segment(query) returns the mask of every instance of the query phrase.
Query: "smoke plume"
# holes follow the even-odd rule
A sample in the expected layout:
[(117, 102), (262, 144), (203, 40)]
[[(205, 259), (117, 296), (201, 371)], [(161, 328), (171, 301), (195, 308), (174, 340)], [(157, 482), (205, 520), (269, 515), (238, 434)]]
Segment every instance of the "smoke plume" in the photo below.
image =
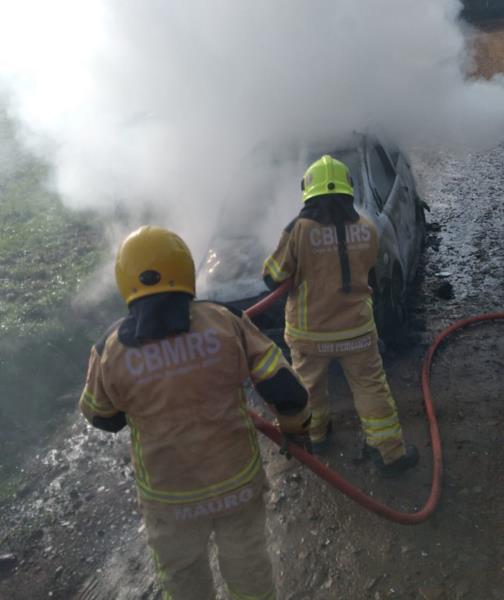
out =
[(200, 256), (222, 213), (222, 203), (230, 202), (246, 211), (258, 193), (286, 200), (278, 217), (297, 212), (302, 161), (293, 172), (277, 171), (273, 149), (335, 141), (354, 130), (381, 128), (405, 144), (448, 144), (469, 147), (493, 144), (504, 136), (504, 86), (502, 80), (480, 81), (467, 79), (471, 57), (458, 16), (461, 6), (457, 0), (338, 0), (170, 0), (45, 0), (17, 0), (0, 7), (0, 76), (10, 113), (21, 123), (26, 141), (55, 164), (54, 184), (66, 203), (77, 208), (99, 208), (112, 218), (118, 206), (127, 209), (133, 223), (149, 218), (179, 231)]

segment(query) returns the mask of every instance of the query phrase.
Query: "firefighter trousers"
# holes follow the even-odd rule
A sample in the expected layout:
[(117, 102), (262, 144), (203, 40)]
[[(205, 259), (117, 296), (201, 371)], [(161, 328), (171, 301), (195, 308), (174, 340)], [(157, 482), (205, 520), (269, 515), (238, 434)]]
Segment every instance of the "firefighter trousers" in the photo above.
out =
[(178, 521), (169, 506), (166, 511), (142, 506), (148, 542), (154, 558), (158, 579), (163, 591), (163, 600), (214, 600), (216, 596), (211, 570), (209, 565), (208, 546), (210, 535), (214, 531), (220, 570), (232, 600), (276, 600), (271, 563), (266, 547), (265, 526), (265, 508), (263, 498), (259, 496), (249, 502), (238, 511), (215, 517), (201, 517)]
[(313, 443), (318, 443), (324, 441), (330, 419), (328, 384), (328, 369), (332, 360), (337, 359), (341, 366), (352, 393), (355, 407), (368, 445), (378, 449), (385, 463), (389, 463), (401, 457), (405, 451), (402, 432), (395, 403), (387, 381), (375, 334), (370, 334), (354, 340), (331, 344), (300, 344), (290, 341), (293, 368), (299, 375), (308, 391), (312, 415), (310, 434)]

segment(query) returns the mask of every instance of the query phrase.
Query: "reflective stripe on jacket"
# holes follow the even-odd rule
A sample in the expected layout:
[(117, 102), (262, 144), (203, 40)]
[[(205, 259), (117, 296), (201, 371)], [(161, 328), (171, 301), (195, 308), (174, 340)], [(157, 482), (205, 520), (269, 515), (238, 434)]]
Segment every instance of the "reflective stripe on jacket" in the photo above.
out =
[(346, 224), (346, 241), (351, 277), (351, 290), (349, 294), (343, 291), (341, 268), (338, 246), (338, 238), (335, 225), (325, 225), (306, 218), (298, 218), (293, 225), (283, 232), (277, 250), (265, 261), (263, 275), (271, 277), (277, 284), (292, 277), (295, 285), (287, 298), (285, 336), (288, 341), (317, 342), (330, 342), (351, 339), (375, 331), (371, 290), (368, 284), (369, 271), (375, 265), (378, 251), (378, 236), (374, 224), (365, 217), (360, 217), (358, 222)]
[[(210, 303), (194, 303), (191, 307), (191, 328), (188, 333), (172, 336), (135, 347), (127, 347), (119, 342), (117, 328), (110, 333), (104, 344), (92, 349), (87, 381), (80, 402), (81, 411), (91, 423), (94, 416), (109, 416), (120, 411), (126, 412), (131, 438), (133, 463), (140, 495), (143, 500), (175, 505), (199, 502), (223, 496), (251, 484), (260, 491), (264, 477), (255, 429), (247, 411), (243, 385), (250, 377), (255, 384), (274, 376), (281, 367), (291, 369), (277, 346), (257, 329), (247, 317), (237, 317), (224, 307)], [(307, 418), (304, 410), (299, 416), (300, 422)]]

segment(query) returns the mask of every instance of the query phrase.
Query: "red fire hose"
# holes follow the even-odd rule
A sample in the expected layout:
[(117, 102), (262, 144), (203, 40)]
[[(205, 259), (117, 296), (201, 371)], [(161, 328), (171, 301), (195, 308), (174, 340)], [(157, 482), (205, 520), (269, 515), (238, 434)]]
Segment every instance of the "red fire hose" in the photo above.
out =
[[(391, 521), (403, 524), (418, 524), (428, 519), (436, 509), (441, 494), (442, 462), (441, 441), (430, 389), (430, 371), (433, 358), (441, 343), (452, 333), (473, 324), (485, 321), (504, 319), (504, 312), (495, 312), (476, 316), (457, 321), (441, 332), (430, 346), (425, 357), (422, 370), (422, 387), (425, 409), (429, 425), (433, 458), (433, 474), (430, 494), (425, 504), (418, 512), (408, 513), (395, 510), (375, 500), (358, 488), (346, 481), (343, 477), (297, 445), (291, 443), (288, 447), (289, 453), (331, 485), (367, 509)], [(287, 281), (272, 293), (250, 308), (246, 312), (249, 317), (257, 316), (290, 289), (291, 282)], [(251, 410), (250, 412), (256, 428), (280, 446), (285, 442), (280, 430)]]

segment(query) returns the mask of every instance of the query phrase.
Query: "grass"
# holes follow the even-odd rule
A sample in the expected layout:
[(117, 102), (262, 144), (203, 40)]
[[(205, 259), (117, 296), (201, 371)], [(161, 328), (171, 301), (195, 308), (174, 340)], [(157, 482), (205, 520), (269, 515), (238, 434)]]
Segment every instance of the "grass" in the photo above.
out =
[(31, 162), (23, 161), (21, 172), (16, 172), (0, 184), (0, 281), (2, 292), (0, 299), (0, 334), (32, 334), (45, 329), (48, 318), (76, 289), (81, 280), (97, 265), (100, 257), (100, 243), (101, 229), (94, 215), (83, 213), (74, 213), (65, 208), (57, 196), (45, 188), (49, 168), (32, 158)]
[(65, 207), (56, 193), (50, 190), (47, 184), (51, 173), (49, 165), (23, 150), (16, 138), (14, 125), (0, 114), (0, 450), (0, 473), (17, 462), (29, 444), (43, 438), (75, 404), (85, 375), (89, 349), (104, 325), (77, 318), (71, 307), (71, 299), (77, 292), (79, 284), (86, 279), (99, 264), (103, 250), (103, 228), (97, 215), (90, 212), (74, 212)]

